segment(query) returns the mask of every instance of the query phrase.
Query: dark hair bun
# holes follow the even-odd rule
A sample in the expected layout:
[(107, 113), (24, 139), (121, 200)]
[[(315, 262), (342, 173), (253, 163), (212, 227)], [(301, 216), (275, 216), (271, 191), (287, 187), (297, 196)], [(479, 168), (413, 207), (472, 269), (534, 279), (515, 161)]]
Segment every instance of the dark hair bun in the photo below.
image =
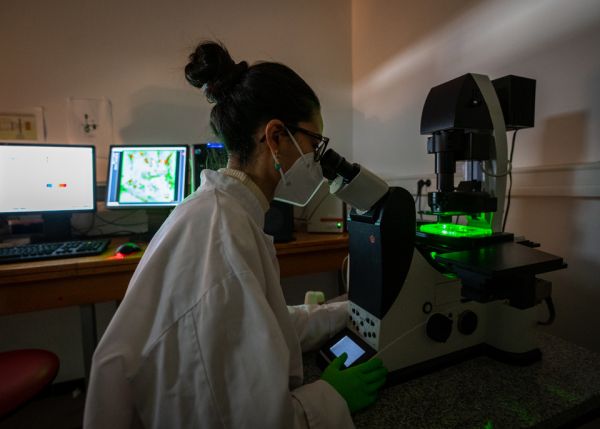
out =
[(190, 84), (204, 90), (208, 100), (212, 102), (219, 102), (228, 96), (234, 86), (240, 82), (248, 69), (247, 63), (243, 61), (238, 64), (235, 63), (226, 49), (222, 44), (211, 42), (203, 42), (198, 45), (193, 53), (189, 57), (189, 62), (185, 68), (185, 77)]

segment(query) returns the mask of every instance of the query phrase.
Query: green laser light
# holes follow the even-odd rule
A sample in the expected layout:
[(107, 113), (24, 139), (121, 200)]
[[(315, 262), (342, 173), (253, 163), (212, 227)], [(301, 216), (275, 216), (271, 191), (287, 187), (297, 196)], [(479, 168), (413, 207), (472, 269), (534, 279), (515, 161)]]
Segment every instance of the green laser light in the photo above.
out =
[(452, 237), (481, 237), (490, 236), (493, 231), (489, 228), (484, 228), (448, 223), (438, 223), (436, 224), (429, 224), (421, 225), (419, 229), (422, 232), (437, 235)]

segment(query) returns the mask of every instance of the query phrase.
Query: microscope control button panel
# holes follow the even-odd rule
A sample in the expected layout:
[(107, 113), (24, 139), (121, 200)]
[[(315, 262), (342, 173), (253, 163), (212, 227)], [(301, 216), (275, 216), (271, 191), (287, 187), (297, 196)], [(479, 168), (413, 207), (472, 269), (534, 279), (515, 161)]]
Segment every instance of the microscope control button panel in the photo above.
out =
[(350, 301), (349, 322), (349, 328), (353, 329), (359, 336), (373, 348), (377, 349), (378, 345), (378, 339), (380, 327), (380, 323), (379, 319), (356, 304)]

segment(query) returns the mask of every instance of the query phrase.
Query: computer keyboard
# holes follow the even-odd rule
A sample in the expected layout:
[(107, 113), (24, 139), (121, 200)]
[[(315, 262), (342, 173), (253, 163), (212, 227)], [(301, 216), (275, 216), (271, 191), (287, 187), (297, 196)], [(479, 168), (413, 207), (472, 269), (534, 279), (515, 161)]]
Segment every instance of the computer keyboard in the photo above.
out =
[(111, 239), (93, 239), (91, 240), (76, 240), (61, 242), (41, 243), (27, 244), (4, 248), (0, 248), (0, 263), (4, 263), (23, 262), (46, 259), (75, 257), (95, 255), (99, 254), (105, 251)]

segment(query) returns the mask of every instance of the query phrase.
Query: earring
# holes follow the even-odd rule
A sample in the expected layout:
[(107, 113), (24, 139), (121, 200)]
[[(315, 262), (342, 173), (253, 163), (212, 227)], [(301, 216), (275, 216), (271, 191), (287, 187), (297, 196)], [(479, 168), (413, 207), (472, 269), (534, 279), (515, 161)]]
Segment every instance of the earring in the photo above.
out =
[(279, 162), (278, 152), (275, 152), (274, 156), (275, 160), (274, 167), (276, 171), (280, 171), (281, 169), (281, 164)]

